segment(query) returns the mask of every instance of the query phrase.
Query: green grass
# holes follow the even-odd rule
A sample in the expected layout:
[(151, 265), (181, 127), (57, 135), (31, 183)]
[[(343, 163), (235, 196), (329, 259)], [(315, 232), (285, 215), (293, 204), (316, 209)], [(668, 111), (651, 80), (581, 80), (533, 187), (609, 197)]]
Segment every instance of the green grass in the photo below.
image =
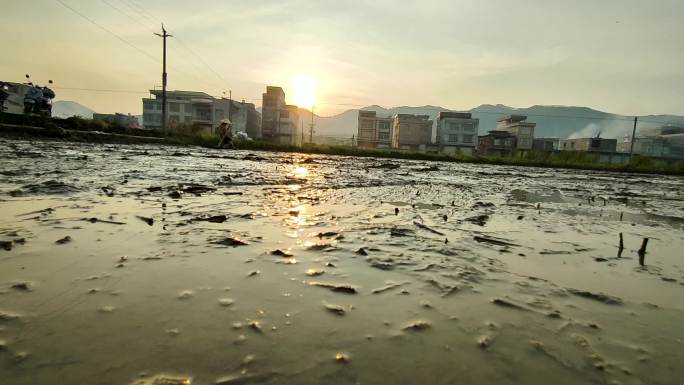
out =
[[(470, 156), (412, 152), (387, 149), (373, 149), (345, 146), (323, 145), (280, 145), (259, 141), (243, 141), (235, 140), (235, 149), (261, 151), (290, 152), (361, 157), (372, 157), (392, 159), (404, 159), (518, 166), (595, 170), (657, 174), (684, 175), (684, 162), (667, 164), (650, 158), (635, 156), (629, 163), (621, 164), (599, 163), (595, 154), (579, 152), (529, 152), (507, 157), (493, 156)], [(4, 136), (21, 137), (43, 137), (70, 141), (120, 143), (150, 143), (176, 145), (189, 145), (216, 148), (218, 141), (216, 136), (200, 131), (191, 126), (181, 126), (165, 133), (160, 131), (132, 129), (77, 117), (65, 119), (12, 116), (7, 120), (8, 114), (4, 114), (3, 122), (27, 126), (20, 129), (3, 126), (1, 132)], [(93, 131), (103, 132), (111, 135), (94, 134)], [(44, 128), (37, 129), (28, 126)]]

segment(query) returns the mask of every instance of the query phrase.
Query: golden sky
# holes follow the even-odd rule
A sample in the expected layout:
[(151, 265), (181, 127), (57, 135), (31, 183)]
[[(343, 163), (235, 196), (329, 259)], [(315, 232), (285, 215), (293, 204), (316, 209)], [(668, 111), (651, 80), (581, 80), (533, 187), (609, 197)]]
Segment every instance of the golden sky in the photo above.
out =
[(232, 89), (234, 98), (259, 103), (266, 84), (283, 86), (288, 100), (304, 103), (313, 98), (317, 112), (328, 116), (358, 106), (437, 105), (453, 109), (467, 109), (485, 103), (524, 107), (537, 104), (585, 106), (621, 114), (684, 113), (684, 21), (684, 0), (603, 0), (599, 1), (519, 0), (359, 1), (299, 0), (285, 1), (181, 0), (3, 0), (0, 9), (0, 33), (3, 43), (0, 64), (0, 80), (21, 81), (26, 72), (39, 84), (53, 78), (59, 100), (74, 100), (99, 112), (140, 113), (146, 90), (161, 85), (161, 39), (155, 36), (162, 20), (171, 34), (168, 50), (169, 89), (204, 91), (218, 97)]

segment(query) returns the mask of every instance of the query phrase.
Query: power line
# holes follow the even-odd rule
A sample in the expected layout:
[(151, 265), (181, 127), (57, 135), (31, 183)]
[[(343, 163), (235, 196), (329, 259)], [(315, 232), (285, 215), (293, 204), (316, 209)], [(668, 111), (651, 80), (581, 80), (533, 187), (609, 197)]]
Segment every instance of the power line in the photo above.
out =
[[(201, 63), (222, 82), (224, 86), (228, 87), (228, 81), (217, 71), (200, 55), (190, 48), (188, 44), (186, 44), (184, 40), (177, 36), (176, 35), (176, 39), (181, 46), (189, 53), (193, 56)], [(149, 18), (153, 19), (161, 23), (161, 21), (153, 15), (148, 12), (145, 8), (132, 2), (124, 2), (124, 0), (119, 0), (124, 4), (129, 6), (129, 8), (133, 9), (132, 7), (137, 8), (140, 15), (145, 15)]]
[(61, 0), (55, 0), (60, 4), (74, 13), (97, 27), (113, 36), (125, 44), (141, 53), (150, 59), (158, 63), (159, 62), (156, 58), (127, 40), (110, 30), (96, 22), (84, 14), (78, 11)]
[(134, 19), (132, 16), (120, 9), (120, 8), (116, 7), (107, 0), (100, 0), (104, 3), (121, 14), (132, 20), (137, 24), (139, 24), (144, 28), (153, 33), (155, 33), (155, 30), (154, 30), (148, 26), (138, 22), (138, 20)]
[(148, 19), (156, 24), (161, 22), (161, 20), (160, 20), (153, 15), (147, 12), (146, 9), (136, 3), (132, 0), (125, 1), (123, 0), (119, 0), (123, 3), (129, 6), (129, 8), (135, 8), (140, 13)]
[(133, 90), (128, 90), (106, 89), (85, 88), (65, 87), (50, 87), (59, 90), (63, 90), (86, 91), (91, 92), (114, 93), (120, 93), (143, 94), (148, 94), (148, 92), (139, 91)]
[[(102, 0), (102, 2), (113, 9), (122, 14), (131, 20), (136, 24), (140, 25), (144, 28), (153, 33), (157, 33), (150, 28), (146, 25), (141, 24), (139, 21), (134, 18), (129, 14), (114, 6), (106, 0)], [(191, 77), (195, 79), (208, 85), (212, 85), (207, 81), (202, 79), (196, 75), (187, 72), (179, 69), (174, 65), (170, 65), (175, 71)], [(199, 72), (203, 71), (197, 66), (191, 62), (190, 63)], [(126, 3), (121, 2), (125, 5)], [(135, 9), (131, 8), (136, 12)], [(180, 56), (184, 58), (186, 57)]]

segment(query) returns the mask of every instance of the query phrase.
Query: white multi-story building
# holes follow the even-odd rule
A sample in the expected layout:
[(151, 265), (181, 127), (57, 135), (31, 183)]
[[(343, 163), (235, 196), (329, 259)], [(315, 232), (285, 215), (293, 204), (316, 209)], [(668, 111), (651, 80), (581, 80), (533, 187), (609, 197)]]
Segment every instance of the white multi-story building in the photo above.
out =
[(508, 131), (516, 137), (516, 150), (523, 151), (530, 151), (533, 147), (535, 123), (525, 121), (528, 117), (520, 115), (512, 115), (497, 119), (496, 131)]
[(440, 152), (448, 154), (453, 154), (460, 153), (466, 155), (474, 155), (478, 140), (479, 119), (472, 118), (472, 113), (461, 113), (455, 112), (443, 111), (439, 113), (437, 121), (437, 134), (436, 141)]
[[(224, 98), (216, 98), (204, 92), (186, 91), (167, 91), (167, 127), (173, 129), (183, 125), (192, 126), (200, 130), (212, 133), (223, 119), (230, 118), (235, 114), (237, 118), (233, 124), (233, 132), (240, 132), (257, 133), (260, 122), (260, 117), (253, 104), (247, 103), (241, 103)], [(160, 129), (162, 125), (162, 90), (150, 90), (151, 97), (143, 99), (143, 124), (145, 128), (154, 129)]]

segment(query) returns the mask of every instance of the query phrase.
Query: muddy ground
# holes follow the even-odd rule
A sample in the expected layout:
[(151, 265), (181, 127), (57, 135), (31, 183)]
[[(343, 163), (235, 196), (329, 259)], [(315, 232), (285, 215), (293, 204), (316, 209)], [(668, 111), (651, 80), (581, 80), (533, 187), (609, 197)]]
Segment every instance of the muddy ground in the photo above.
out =
[[(2, 141), (0, 145), (0, 371), (2, 384), (456, 384), (681, 384), (684, 377), (684, 179), (677, 177), (396, 160), (149, 146), (124, 146), (44, 142)], [(638, 254), (644, 238), (649, 238), (645, 253)]]

